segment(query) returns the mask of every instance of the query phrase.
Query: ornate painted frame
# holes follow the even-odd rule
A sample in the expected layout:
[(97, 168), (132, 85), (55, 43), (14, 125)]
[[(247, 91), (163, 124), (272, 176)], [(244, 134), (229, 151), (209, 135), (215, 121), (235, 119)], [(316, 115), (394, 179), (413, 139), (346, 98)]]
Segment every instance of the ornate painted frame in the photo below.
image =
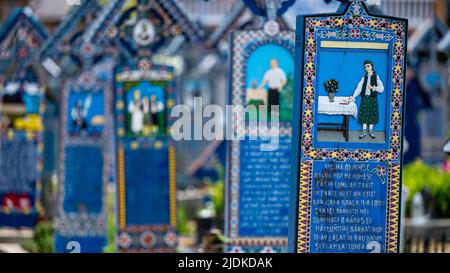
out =
[[(177, 243), (177, 238), (176, 229), (177, 225), (176, 204), (176, 151), (174, 143), (169, 137), (174, 121), (170, 113), (176, 102), (175, 85), (175, 75), (172, 67), (153, 64), (145, 58), (135, 63), (117, 66), (115, 70), (114, 105), (116, 145), (116, 161), (118, 188), (118, 224), (119, 228), (118, 241), (120, 252), (175, 252)], [(154, 225), (132, 226), (127, 225), (126, 220), (126, 216), (127, 210), (126, 206), (125, 155), (125, 148), (135, 149), (152, 147), (155, 149), (168, 148), (169, 156), (169, 189), (170, 223), (163, 225)], [(169, 83), (165, 90), (166, 97), (167, 123), (167, 136), (158, 136), (154, 138), (141, 137), (133, 138), (126, 137), (126, 123), (126, 103), (123, 83), (129, 81), (163, 81)], [(142, 242), (149, 239), (156, 243), (150, 247), (146, 247)], [(137, 244), (140, 247), (130, 247)], [(140, 238), (133, 241), (133, 238)]]
[[(96, 79), (92, 72), (85, 72), (77, 79), (70, 79), (65, 81), (60, 102), (61, 116), (60, 116), (58, 164), (58, 176), (59, 178), (57, 200), (57, 210), (56, 227), (59, 235), (65, 238), (82, 237), (104, 237), (106, 243), (107, 199), (107, 187), (110, 179), (111, 167), (109, 148), (110, 148), (110, 136), (111, 128), (109, 120), (106, 118), (111, 116), (112, 95), (109, 88), (110, 83)], [(102, 209), (100, 213), (79, 213), (67, 212), (64, 210), (65, 186), (65, 176), (66, 170), (65, 161), (66, 157), (65, 148), (73, 146), (92, 147), (101, 148), (103, 157), (102, 184)], [(67, 117), (70, 109), (68, 109), (69, 97), (72, 92), (79, 93), (96, 93), (101, 92), (103, 96), (103, 105), (105, 121), (103, 128), (102, 135), (97, 137), (81, 136), (71, 136), (68, 132)], [(85, 80), (93, 81), (86, 84)]]
[[(375, 15), (369, 13), (364, 3), (357, 1), (344, 4), (338, 13), (306, 16), (297, 16), (296, 69), (294, 108), (294, 117), (302, 117), (293, 120), (294, 138), (292, 160), (293, 181), (297, 181), (291, 195), (291, 215), (296, 215), (290, 220), (289, 243), (289, 251), (304, 253), (310, 251), (311, 200), (313, 161), (334, 160), (340, 162), (380, 162), (388, 164), (386, 223), (386, 252), (393, 253), (398, 252), (400, 217), (401, 174), (403, 143), (403, 124), (405, 88), (406, 55), (408, 23), (406, 19)], [(317, 50), (320, 40), (325, 38), (335, 41), (364, 40), (369, 46), (371, 42), (389, 41), (390, 45), (389, 56), (393, 70), (390, 83), (391, 97), (387, 130), (389, 134), (387, 148), (383, 149), (358, 149), (357, 145), (339, 149), (327, 148), (317, 148), (314, 140), (315, 114), (315, 94), (318, 84), (315, 80), (317, 71)]]
[[(240, 140), (232, 140), (227, 143), (227, 168), (226, 172), (225, 207), (225, 235), (227, 239), (226, 247), (228, 252), (243, 252), (252, 248), (257, 248), (261, 247), (263, 252), (280, 252), (287, 248), (287, 237), (239, 237), (239, 206)], [(229, 104), (234, 105), (245, 105), (246, 70), (247, 64), (247, 58), (258, 48), (265, 45), (272, 44), (280, 46), (286, 49), (294, 56), (295, 50), (295, 32), (287, 30), (281, 31), (276, 35), (272, 36), (268, 34), (263, 30), (244, 30), (240, 31), (235, 31), (231, 33), (230, 82)], [(237, 132), (239, 136), (257, 134), (258, 128), (251, 126), (243, 128), (240, 125), (244, 118), (239, 116), (234, 116), (235, 123), (227, 126), (233, 126), (232, 132)], [(280, 122), (280, 136), (292, 136), (291, 124), (288, 122)], [(264, 134), (269, 133), (269, 129), (259, 132)]]

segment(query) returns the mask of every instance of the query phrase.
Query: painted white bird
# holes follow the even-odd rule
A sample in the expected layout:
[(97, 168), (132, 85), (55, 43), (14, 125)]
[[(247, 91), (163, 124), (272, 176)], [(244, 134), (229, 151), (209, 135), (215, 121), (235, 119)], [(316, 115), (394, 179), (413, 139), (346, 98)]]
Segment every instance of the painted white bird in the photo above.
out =
[(41, 90), (40, 86), (36, 83), (32, 82), (32, 83), (25, 82), (24, 86), (25, 92), (29, 95), (33, 96), (34, 95), (38, 95), (41, 91)]
[(12, 95), (16, 93), (19, 89), (20, 87), (20, 83), (16, 82), (10, 82), (5, 86), (4, 91), (4, 93), (8, 95)]

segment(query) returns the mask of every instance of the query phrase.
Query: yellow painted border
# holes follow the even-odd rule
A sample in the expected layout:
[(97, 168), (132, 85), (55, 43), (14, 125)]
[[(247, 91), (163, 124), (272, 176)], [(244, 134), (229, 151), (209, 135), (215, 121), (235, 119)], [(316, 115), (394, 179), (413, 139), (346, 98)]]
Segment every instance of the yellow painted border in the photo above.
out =
[[(118, 186), (119, 208), (119, 225), (121, 229), (126, 228), (126, 198), (125, 191), (126, 193), (125, 184), (125, 168), (124, 153), (124, 149), (123, 145), (120, 145), (118, 151)], [(169, 185), (170, 219), (170, 223), (175, 229), (177, 225), (176, 202), (176, 155), (175, 148), (173, 144), (169, 144)]]
[(389, 195), (387, 200), (389, 206), (387, 209), (388, 211), (386, 233), (386, 252), (393, 253), (398, 253), (398, 235), (400, 207), (401, 189), (400, 185), (401, 181), (401, 177), (400, 164), (390, 163), (389, 162), (388, 166), (390, 170), (390, 178), (388, 175), (388, 191)]
[(169, 179), (170, 201), (170, 222), (173, 227), (176, 228), (177, 224), (176, 203), (176, 155), (175, 148), (173, 144), (169, 144)]
[(300, 175), (298, 207), (297, 249), (297, 253), (309, 253), (309, 246), (310, 240), (309, 236), (310, 222), (310, 189), (312, 181), (313, 161), (306, 161), (300, 164)]
[(118, 188), (119, 196), (119, 225), (121, 229), (125, 228), (126, 226), (126, 216), (125, 183), (125, 166), (124, 153), (124, 149), (123, 145), (120, 145), (118, 151), (118, 174), (119, 190)]
[(321, 41), (321, 48), (333, 48), (354, 49), (371, 49), (388, 50), (389, 48), (389, 43), (364, 42), (359, 42), (339, 41)]

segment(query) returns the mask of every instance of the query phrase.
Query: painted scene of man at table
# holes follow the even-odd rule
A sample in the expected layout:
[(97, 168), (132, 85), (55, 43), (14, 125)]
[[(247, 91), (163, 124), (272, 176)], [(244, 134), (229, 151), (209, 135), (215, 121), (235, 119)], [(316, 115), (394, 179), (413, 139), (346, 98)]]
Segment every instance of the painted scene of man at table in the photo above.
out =
[[(294, 62), (293, 57), (289, 51), (281, 46), (273, 44), (267, 44), (258, 48), (251, 54), (247, 60), (246, 87), (246, 105), (254, 105), (259, 111), (259, 106), (266, 105), (268, 113), (278, 117), (280, 122), (290, 122), (292, 118), (293, 88), (293, 78)], [(255, 121), (255, 117), (250, 117), (250, 121)], [(278, 112), (272, 106), (278, 106)], [(259, 114), (260, 118), (262, 116), (260, 112)]]
[(134, 137), (152, 137), (165, 134), (167, 126), (166, 123), (166, 114), (164, 89), (160, 86), (152, 84), (148, 82), (137, 83), (126, 83), (125, 86), (127, 90), (126, 101), (126, 126), (127, 136)]
[(104, 101), (103, 94), (100, 92), (95, 93), (81, 92), (71, 92), (68, 101), (68, 119), (67, 128), (70, 136), (93, 136), (91, 137), (101, 136), (105, 125), (104, 108)]
[(381, 144), (386, 143), (387, 139), (389, 108), (388, 98), (390, 97), (387, 83), (388, 75), (387, 51), (379, 50), (372, 50), (368, 53), (362, 50), (352, 50), (322, 49), (320, 53), (320, 59), (326, 59), (326, 65), (319, 65), (317, 87), (318, 93), (316, 101), (317, 117), (317, 141), (324, 142), (366, 143)]
[(12, 130), (26, 132), (39, 132), (43, 131), (43, 123), (41, 117), (41, 103), (44, 95), (44, 91), (38, 83), (31, 81), (9, 81), (3, 84), (0, 84), (0, 128), (4, 131)]

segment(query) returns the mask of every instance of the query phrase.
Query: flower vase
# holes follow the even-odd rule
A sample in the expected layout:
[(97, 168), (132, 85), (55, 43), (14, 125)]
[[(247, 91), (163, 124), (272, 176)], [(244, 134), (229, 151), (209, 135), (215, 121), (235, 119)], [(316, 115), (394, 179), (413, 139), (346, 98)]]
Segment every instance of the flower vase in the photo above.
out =
[(328, 93), (329, 101), (330, 102), (332, 103), (335, 102), (335, 96), (334, 92), (330, 92)]

